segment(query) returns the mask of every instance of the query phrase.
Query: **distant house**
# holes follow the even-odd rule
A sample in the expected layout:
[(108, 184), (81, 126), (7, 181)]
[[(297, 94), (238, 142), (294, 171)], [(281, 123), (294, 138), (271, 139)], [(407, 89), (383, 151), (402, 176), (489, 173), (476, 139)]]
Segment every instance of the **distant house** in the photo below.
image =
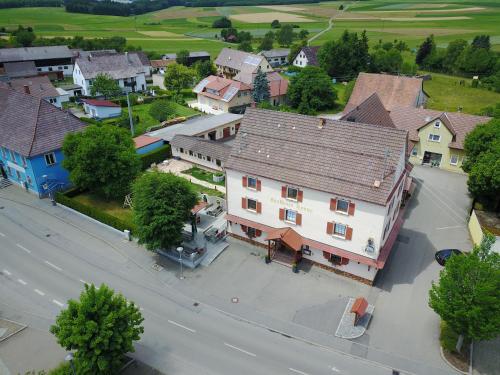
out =
[(251, 86), (241, 82), (216, 76), (209, 76), (198, 83), (193, 90), (197, 95), (197, 102), (191, 105), (203, 112), (213, 114), (218, 114), (230, 112), (235, 113), (243, 113), (246, 107), (250, 105), (252, 101), (251, 92)]
[(164, 139), (156, 137), (147, 135), (141, 135), (134, 138), (135, 149), (138, 154), (145, 154), (155, 150), (160, 147), (164, 145)]
[(216, 59), (215, 64), (217, 68), (218, 74), (228, 79), (233, 79), (238, 73), (251, 74), (256, 73), (259, 68), (264, 72), (274, 71), (271, 66), (264, 56), (262, 56), (246, 52), (227, 48), (223, 48)]
[(193, 136), (181, 135), (177, 135), (171, 140), (172, 153), (173, 157), (177, 157), (195, 164), (215, 170), (222, 171), (225, 163), (231, 151), (231, 146), (222, 142), (213, 141)]
[(61, 149), (64, 138), (68, 133), (81, 131), (87, 125), (71, 114), (56, 107), (42, 99), (26, 93), (17, 91), (4, 84), (0, 84), (0, 176), (11, 181), (42, 197), (52, 191), (70, 186), (69, 173), (61, 166), (64, 156)]
[(33, 77), (38, 75), (38, 71), (33, 61), (24, 61), (20, 62), (14, 62), (4, 63), (4, 75), (9, 78), (13, 79), (14, 78), (20, 78)]
[(81, 96), (82, 94), (82, 88), (80, 85), (74, 84), (70, 84), (66, 85), (62, 85), (59, 87), (68, 93), (69, 97)]
[[(199, 61), (210, 61), (210, 55), (208, 52), (204, 51), (197, 51), (193, 52), (189, 52), (189, 55), (187, 61), (187, 65), (190, 66), (194, 64)], [(162, 59), (168, 61), (172, 61), (172, 62), (176, 61), (177, 57), (177, 53), (170, 53), (162, 56)]]
[(351, 111), (352, 109), (363, 102), (375, 92), (386, 109), (390, 110), (394, 107), (411, 107), (415, 108), (424, 106), (428, 97), (423, 88), (423, 79), (415, 77), (394, 76), (386, 74), (360, 73), (357, 79), (349, 100), (345, 108), (344, 113)]
[(39, 74), (47, 74), (53, 79), (62, 79), (73, 74), (73, 54), (67, 46), (45, 46), (41, 47), (32, 47), (8, 48), (0, 49), (0, 75), (3, 72), (5, 63), (29, 62), (33, 62)]
[(75, 62), (75, 68), (73, 74), (73, 82), (81, 86), (83, 95), (90, 96), (93, 80), (100, 74), (105, 74), (115, 79), (120, 88), (125, 92), (146, 91), (146, 79), (145, 68), (142, 61), (137, 54), (127, 52), (123, 54), (107, 54), (94, 56), (90, 54), (86, 57), (77, 58)]
[(8, 85), (17, 91), (25, 93), (36, 97), (42, 99), (59, 108), (61, 108), (63, 102), (69, 101), (69, 98), (67, 94), (64, 90), (59, 90), (54, 87), (47, 76), (34, 76), (36, 77), (24, 78), (19, 78), (8, 81)]
[(317, 55), (319, 48), (318, 46), (313, 47), (305, 46), (301, 48), (301, 49), (296, 56), (293, 61), (293, 65), (297, 67), (315, 66), (319, 66), (319, 63), (317, 59)]
[(109, 118), (118, 117), (121, 115), (121, 109), (120, 105), (110, 101), (106, 100), (86, 99), (82, 100), (85, 113), (89, 114), (92, 118), (99, 119), (105, 119)]
[(162, 59), (158, 60), (151, 60), (151, 68), (154, 73), (157, 73), (164, 74), (168, 66), (175, 63), (175, 60), (167, 60)]
[(282, 66), (287, 64), (288, 60), (288, 56), (290, 53), (290, 49), (283, 48), (281, 49), (274, 49), (266, 51), (262, 51), (258, 53), (261, 55), (265, 57), (268, 62), (271, 66), (272, 67), (277, 67)]

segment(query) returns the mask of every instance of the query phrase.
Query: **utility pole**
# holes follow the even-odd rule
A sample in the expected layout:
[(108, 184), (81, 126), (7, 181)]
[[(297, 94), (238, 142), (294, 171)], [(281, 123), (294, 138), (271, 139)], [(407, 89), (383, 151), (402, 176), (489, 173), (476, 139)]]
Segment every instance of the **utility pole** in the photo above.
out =
[(130, 129), (132, 137), (134, 137), (134, 126), (132, 117), (132, 113), (130, 104), (129, 95), (129, 94), (127, 90), (126, 94), (128, 110), (129, 119), (130, 125)]

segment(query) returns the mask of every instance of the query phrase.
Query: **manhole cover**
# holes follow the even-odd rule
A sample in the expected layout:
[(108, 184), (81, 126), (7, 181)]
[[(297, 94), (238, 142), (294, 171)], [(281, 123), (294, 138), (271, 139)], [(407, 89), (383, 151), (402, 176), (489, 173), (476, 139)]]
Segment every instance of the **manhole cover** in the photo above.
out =
[(232, 299), (231, 297), (231, 302), (234, 303), (238, 303), (239, 302), (239, 298), (237, 297), (233, 297)]

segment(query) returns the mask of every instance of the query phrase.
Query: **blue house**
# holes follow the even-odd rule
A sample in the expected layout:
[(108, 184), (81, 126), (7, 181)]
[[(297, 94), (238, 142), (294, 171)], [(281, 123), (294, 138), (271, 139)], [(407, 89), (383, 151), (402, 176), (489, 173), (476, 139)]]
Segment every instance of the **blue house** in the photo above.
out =
[(64, 138), (67, 133), (81, 131), (87, 125), (71, 114), (58, 108), (47, 102), (23, 92), (18, 92), (0, 83), (0, 179), (7, 179), (42, 197), (46, 196), (52, 191), (65, 188), (70, 186), (69, 173), (61, 166), (64, 157), (61, 149)]

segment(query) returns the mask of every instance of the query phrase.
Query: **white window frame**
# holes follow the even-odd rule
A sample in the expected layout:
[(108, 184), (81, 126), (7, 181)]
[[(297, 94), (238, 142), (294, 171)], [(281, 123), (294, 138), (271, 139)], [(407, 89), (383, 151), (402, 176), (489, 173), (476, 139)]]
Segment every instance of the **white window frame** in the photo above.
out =
[(44, 159), (47, 166), (51, 166), (56, 164), (57, 162), (57, 160), (54, 152), (52, 152), (44, 154)]
[[(345, 239), (347, 232), (347, 226), (348, 225), (336, 222), (333, 225), (333, 236)], [(341, 233), (342, 231), (336, 232), (337, 225), (343, 227), (343, 234)]]
[[(287, 185), (286, 194), (286, 199), (294, 201), (298, 201), (299, 189), (294, 187), (288, 186)], [(291, 190), (295, 190), (296, 192), (295, 198), (291, 197), (290, 196), (289, 191)]]
[[(335, 208), (336, 212), (343, 214), (344, 214), (348, 215), (349, 209), (349, 201), (345, 199), (339, 199), (337, 198), (336, 202), (336, 206)], [(340, 201), (344, 202), (348, 203), (347, 204), (346, 210), (344, 211), (340, 209), (339, 208), (339, 202), (342, 202)]]
[[(285, 222), (296, 224), (297, 212), (297, 211), (289, 209), (285, 209)], [(289, 214), (291, 215), (289, 218)]]
[[(253, 190), (257, 190), (257, 178), (253, 177), (247, 177), (247, 186), (248, 188)], [(252, 187), (251, 181), (253, 181), (253, 185)]]
[[(454, 165), (454, 166), (458, 165), (459, 157), (459, 155), (457, 154), (451, 154), (450, 159), (450, 165)], [(454, 163), (453, 160), (455, 157), (456, 159), (456, 160)]]
[[(441, 139), (441, 136), (437, 134), (435, 134), (429, 133), (428, 141), (435, 142), (439, 143)], [(437, 140), (436, 138), (437, 136)]]
[[(257, 200), (251, 198), (247, 198), (247, 210), (254, 212), (257, 212)], [(250, 201), (255, 202), (255, 208), (250, 208)]]
[(441, 122), (440, 121), (436, 121), (434, 124), (434, 128), (438, 128), (438, 130), (441, 126)]

